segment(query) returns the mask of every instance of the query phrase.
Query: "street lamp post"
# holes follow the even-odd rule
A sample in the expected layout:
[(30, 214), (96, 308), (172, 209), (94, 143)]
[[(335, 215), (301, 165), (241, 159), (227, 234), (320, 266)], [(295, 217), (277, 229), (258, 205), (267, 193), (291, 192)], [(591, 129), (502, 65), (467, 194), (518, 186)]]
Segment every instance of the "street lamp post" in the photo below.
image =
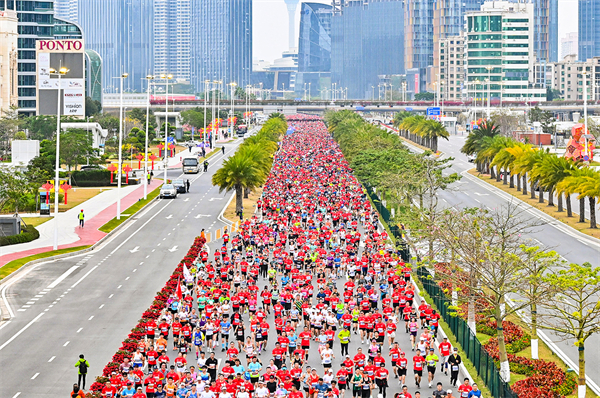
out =
[(204, 117), (204, 121), (203, 140), (203, 148), (206, 141), (206, 122), (207, 104), (207, 100), (206, 95), (207, 97), (208, 86), (210, 83), (210, 81), (205, 79), (204, 84), (205, 88), (204, 91)]
[(437, 96), (437, 102), (436, 106), (440, 107), (439, 106), (440, 100), (440, 75), (438, 74), (436, 74), (437, 80), (436, 84)]
[(587, 72), (585, 65), (582, 73), (583, 77), (583, 85), (584, 111), (584, 134), (588, 134), (588, 122), (587, 103), (587, 96), (588, 98), (587, 89), (587, 80), (586, 78)]
[(149, 125), (150, 98), (151, 86), (151, 81), (155, 77), (152, 75), (147, 75), (146, 79), (148, 83), (147, 109), (146, 119), (145, 144), (145, 160), (143, 182), (144, 180), (144, 199), (147, 200), (148, 180), (147, 176), (148, 174), (148, 143), (149, 139), (148, 135)]
[(309, 82), (308, 85), (308, 101), (310, 101), (311, 95), (311, 82)]
[(168, 183), (167, 182), (168, 157), (168, 96), (169, 80), (174, 77), (170, 74), (162, 74), (160, 79), (165, 79), (166, 83), (166, 91), (165, 114), (165, 131), (164, 164), (164, 184)]
[(117, 77), (120, 81), (120, 97), (119, 120), (119, 129), (118, 166), (118, 170), (117, 177), (118, 175), (117, 188), (117, 214), (116, 216), (117, 220), (120, 220), (121, 214), (121, 204), (122, 166), (122, 153), (123, 119), (123, 83), (124, 79), (128, 77), (128, 73), (122, 73), (121, 76)]
[(57, 139), (56, 149), (55, 172), (55, 182), (54, 189), (55, 193), (54, 204), (54, 239), (53, 250), (58, 250), (58, 227), (59, 191), (60, 183), (59, 179), (60, 157), (60, 126), (61, 104), (61, 77), (69, 72), (69, 68), (63, 67), (61, 63), (58, 71), (51, 67), (48, 74), (57, 76), (58, 80), (57, 117), (56, 139)]
[(491, 70), (494, 68), (491, 66), (486, 67), (486, 68), (488, 71), (488, 87), (487, 110), (487, 114), (488, 120), (491, 116), (491, 110), (490, 106), (491, 98)]
[(230, 137), (233, 138), (234, 130), (234, 120), (233, 122), (234, 116), (234, 87), (238, 85), (236, 84), (238, 83), (232, 82), (229, 84), (230, 86), (231, 108), (230, 111), (230, 124), (229, 122)]

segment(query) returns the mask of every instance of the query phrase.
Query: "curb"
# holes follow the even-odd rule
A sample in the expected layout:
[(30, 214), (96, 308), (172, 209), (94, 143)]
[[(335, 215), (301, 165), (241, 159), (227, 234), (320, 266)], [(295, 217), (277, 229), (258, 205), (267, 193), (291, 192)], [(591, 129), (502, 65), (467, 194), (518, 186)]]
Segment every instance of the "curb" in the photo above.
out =
[[(30, 268), (34, 265), (46, 262), (50, 262), (62, 259), (87, 253), (95, 249), (106, 240), (121, 230), (124, 226), (129, 224), (130, 220), (134, 219), (134, 216), (132, 216), (104, 236), (88, 248), (80, 250), (34, 260), (28, 262), (14, 272), (2, 279), (0, 283), (0, 288), (2, 288), (5, 284), (18, 275)], [(11, 317), (5, 304), (4, 297), (0, 301), (0, 322), (10, 321)], [(145, 209), (154, 202), (158, 200), (158, 195), (138, 211), (138, 213)]]

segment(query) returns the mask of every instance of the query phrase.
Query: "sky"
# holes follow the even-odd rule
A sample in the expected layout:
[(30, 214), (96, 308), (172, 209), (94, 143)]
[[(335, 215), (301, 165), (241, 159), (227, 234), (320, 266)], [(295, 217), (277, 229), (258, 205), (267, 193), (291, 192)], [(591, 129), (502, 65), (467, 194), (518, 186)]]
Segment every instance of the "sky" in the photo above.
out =
[[(271, 62), (277, 58), (281, 57), (282, 52), (288, 50), (288, 19), (287, 8), (283, 0), (253, 0), (253, 58), (256, 60), (266, 60)], [(558, 0), (559, 4), (559, 30), (558, 34), (560, 47), (560, 39), (570, 32), (577, 32), (577, 12), (578, 0)], [(300, 5), (298, 5), (296, 12), (296, 33), (297, 35), (300, 19)], [(330, 4), (331, 2), (327, 0), (310, 0), (316, 2)]]

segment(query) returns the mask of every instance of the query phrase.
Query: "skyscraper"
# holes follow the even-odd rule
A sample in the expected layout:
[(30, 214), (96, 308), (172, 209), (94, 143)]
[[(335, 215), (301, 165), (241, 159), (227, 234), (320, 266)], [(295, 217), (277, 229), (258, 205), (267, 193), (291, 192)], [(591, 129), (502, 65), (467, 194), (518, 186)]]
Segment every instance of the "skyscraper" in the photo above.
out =
[(191, 28), (191, 56), (194, 61), (191, 72), (191, 81), (198, 91), (204, 91), (204, 80), (224, 80), (225, 84), (236, 82), (241, 88), (250, 83), (250, 77), (252, 66), (252, 0), (191, 0), (192, 18), (193, 22)]
[(79, 39), (83, 37), (80, 27), (76, 24), (55, 18), (54, 3), (50, 1), (44, 2), (29, 0), (23, 0), (18, 2), (12, 1), (0, 2), (0, 11), (4, 10), (5, 6), (9, 9), (18, 11), (18, 29), (19, 33), (17, 42), (18, 48), (18, 112), (25, 115), (33, 115), (36, 111), (36, 40), (41, 39)]
[(404, 33), (402, 0), (343, 0), (334, 4), (331, 28), (331, 79), (337, 90), (347, 89), (347, 98), (371, 98), (372, 86), (378, 85), (378, 75), (402, 74), (404, 70)]
[(54, 0), (54, 4), (55, 14), (56, 17), (61, 19), (73, 22), (77, 22), (78, 14), (78, 0)]
[(418, 68), (423, 70), (428, 66), (433, 64), (433, 18), (434, 4), (435, 0), (416, 0), (404, 2), (404, 64), (406, 69)]
[(78, 16), (77, 20), (83, 30), (86, 48), (97, 52), (103, 60), (102, 75), (103, 88), (105, 92), (117, 92), (119, 85), (118, 80), (112, 78), (120, 76), (124, 71), (130, 75), (123, 82), (125, 91), (144, 91), (146, 86), (143, 79), (155, 69), (153, 60), (154, 52), (154, 0), (77, 0)]
[(191, 25), (191, 4), (190, 0), (154, 0), (154, 74), (171, 73), (175, 78), (189, 81), (191, 72), (191, 37), (190, 33)]
[(306, 95), (318, 95), (322, 89), (330, 87), (331, 57), (331, 32), (332, 6), (319, 3), (302, 3), (300, 25), (298, 48), (298, 72), (296, 76), (295, 86), (297, 95), (302, 96), (307, 88)]
[(600, 2), (596, 0), (579, 0), (578, 19), (579, 32), (578, 35), (578, 57), (579, 61), (585, 61), (595, 56), (600, 56), (600, 31), (598, 28), (598, 23), (600, 20)]
[(555, 62), (558, 60), (558, 0), (530, 0), (534, 5), (534, 51), (538, 61)]

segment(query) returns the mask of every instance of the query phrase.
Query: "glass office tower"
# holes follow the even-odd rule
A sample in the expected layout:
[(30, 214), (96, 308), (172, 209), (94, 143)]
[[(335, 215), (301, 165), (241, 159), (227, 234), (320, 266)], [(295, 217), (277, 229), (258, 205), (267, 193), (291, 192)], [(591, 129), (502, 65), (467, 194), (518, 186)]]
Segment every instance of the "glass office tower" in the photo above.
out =
[(596, 0), (579, 0), (578, 21), (579, 28), (578, 43), (578, 57), (579, 61), (585, 61), (593, 57), (600, 56), (600, 29), (598, 29), (598, 23), (600, 20), (600, 1)]
[(333, 6), (319, 3), (302, 3), (300, 25), (298, 49), (298, 72), (296, 76), (295, 88), (297, 97), (307, 97), (320, 96), (323, 89), (329, 88), (331, 82), (330, 78), (331, 66), (331, 23)]
[(173, 74), (175, 78), (189, 81), (191, 73), (191, 37), (190, 33), (191, 29), (191, 4), (190, 0), (154, 0), (154, 72), (156, 75), (169, 73)]
[(358, 99), (371, 98), (372, 87), (378, 85), (380, 75), (404, 74), (404, 38), (403, 9), (401, 0), (347, 0), (334, 6), (331, 31), (332, 48), (331, 55), (331, 78), (336, 90), (347, 89), (347, 98)]
[(250, 83), (250, 76), (252, 68), (252, 0), (191, 0), (192, 17), (191, 36), (192, 47), (191, 56), (193, 60), (191, 72), (191, 81), (198, 91), (204, 91), (204, 80), (222, 80), (225, 84), (236, 82), (241, 88)]
[(78, 22), (83, 30), (86, 49), (95, 50), (103, 60), (102, 71), (103, 90), (108, 93), (114, 93), (118, 91), (119, 81), (112, 77), (118, 77), (124, 72), (129, 73), (129, 77), (123, 81), (124, 91), (133, 92), (141, 92), (146, 90), (145, 77), (154, 71), (153, 53), (154, 45), (154, 0), (78, 0)]

